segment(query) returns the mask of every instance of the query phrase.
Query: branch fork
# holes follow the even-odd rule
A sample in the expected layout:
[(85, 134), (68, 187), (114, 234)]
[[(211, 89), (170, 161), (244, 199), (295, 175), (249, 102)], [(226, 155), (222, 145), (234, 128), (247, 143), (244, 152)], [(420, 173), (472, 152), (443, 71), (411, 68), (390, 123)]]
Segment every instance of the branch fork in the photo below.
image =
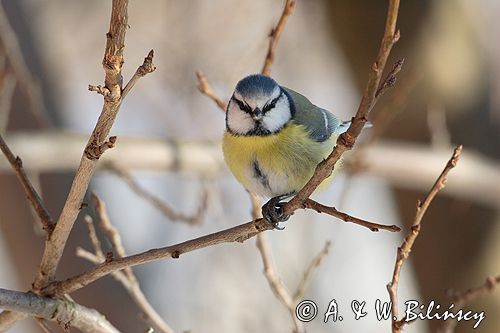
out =
[(114, 148), (117, 140), (117, 136), (111, 136), (108, 140), (101, 144), (100, 145), (97, 141), (97, 137), (93, 137), (95, 138), (89, 143), (85, 149), (84, 153), (86, 157), (90, 160), (98, 160), (106, 150), (113, 148)]

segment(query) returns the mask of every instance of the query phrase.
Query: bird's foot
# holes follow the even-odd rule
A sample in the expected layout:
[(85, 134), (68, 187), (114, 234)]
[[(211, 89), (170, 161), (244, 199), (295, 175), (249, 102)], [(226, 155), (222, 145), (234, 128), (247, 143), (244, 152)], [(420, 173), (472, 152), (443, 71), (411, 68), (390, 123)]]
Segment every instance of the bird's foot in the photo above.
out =
[(262, 206), (262, 214), (264, 219), (276, 229), (281, 230), (285, 228), (279, 226), (279, 222), (284, 222), (288, 220), (290, 216), (288, 215), (284, 215), (282, 207), (285, 203), (280, 201), (290, 196), (291, 195), (282, 195), (275, 197), (271, 198), (267, 203)]

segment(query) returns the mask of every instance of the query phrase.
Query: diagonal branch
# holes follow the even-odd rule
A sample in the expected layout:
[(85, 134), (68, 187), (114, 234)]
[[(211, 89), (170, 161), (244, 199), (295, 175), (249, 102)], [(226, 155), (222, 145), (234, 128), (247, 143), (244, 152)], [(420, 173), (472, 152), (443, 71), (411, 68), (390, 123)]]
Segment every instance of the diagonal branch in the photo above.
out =
[(18, 179), (22, 185), (27, 196), (29, 201), (39, 217), (42, 224), (44, 230), (50, 235), (54, 227), (52, 219), (50, 215), (45, 207), (43, 202), (31, 183), (26, 174), (23, 167), (22, 161), (20, 157), (14, 155), (0, 134), (0, 149), (4, 154), (14, 170)]
[(269, 35), (269, 44), (267, 53), (263, 67), (261, 71), (262, 75), (270, 76), (271, 72), (271, 66), (273, 65), (275, 57), (276, 47), (288, 17), (292, 14), (295, 8), (296, 2), (295, 0), (286, 0), (284, 8), (281, 17), (276, 25), (271, 31)]
[(37, 122), (42, 127), (48, 127), (51, 123), (47, 116), (47, 113), (45, 109), (42, 90), (38, 81), (29, 70), (15, 32), (9, 23), (9, 19), (2, 3), (0, 3), (0, 40), (3, 45), (3, 49), (20, 87), (25, 91), (31, 111)]
[[(465, 305), (470, 302), (487, 293), (491, 293), (495, 291), (496, 287), (500, 284), (500, 275), (494, 277), (488, 277), (485, 282), (481, 285), (467, 290), (462, 292), (455, 293), (452, 297), (452, 301), (455, 306), (453, 311), (458, 311), (464, 308)], [(457, 325), (458, 321), (454, 320), (447, 320), (443, 322), (443, 326), (436, 332), (441, 333), (453, 333)]]
[[(295, 301), (290, 294), (277, 272), (272, 256), (272, 252), (267, 239), (263, 233), (257, 234), (256, 244), (262, 260), (264, 268), (263, 272), (271, 290), (280, 303), (286, 308), (290, 316), (296, 333), (305, 332), (303, 323), (298, 320), (295, 314)], [(254, 220), (261, 218), (261, 208), (262, 204), (258, 197), (253, 192), (248, 192), (251, 200), (252, 208), (251, 213)]]
[(172, 221), (182, 221), (189, 225), (201, 225), (208, 203), (208, 195), (206, 191), (202, 192), (201, 199), (197, 201), (200, 202), (199, 207), (193, 215), (187, 215), (177, 211), (162, 199), (146, 190), (130, 175), (130, 173), (114, 164), (107, 164), (107, 168), (114, 173), (128, 185), (130, 189), (143, 199), (150, 203), (164, 215)]
[(398, 302), (397, 293), (401, 269), (403, 265), (408, 258), (414, 243), (420, 232), (422, 219), (435, 196), (437, 195), (439, 191), (445, 187), (447, 176), (451, 169), (455, 167), (462, 151), (462, 146), (458, 145), (455, 149), (453, 154), (440, 175), (437, 179), (429, 192), (426, 196), (423, 202), (418, 201), (416, 214), (410, 231), (405, 238), (400, 248), (398, 248), (396, 261), (391, 282), (386, 286), (389, 294), (392, 306), (392, 332), (394, 333), (401, 332), (403, 327), (407, 323), (404, 318), (398, 321)]
[(200, 92), (208, 97), (214, 101), (221, 110), (225, 112), (226, 111), (227, 103), (223, 101), (220, 97), (216, 95), (208, 81), (204, 73), (200, 71), (197, 71), (196, 74), (198, 81), (198, 85), (197, 87)]
[(331, 246), (331, 241), (327, 241), (322, 249), (313, 259), (305, 271), (301, 280), (298, 285), (293, 297), (294, 301), (296, 302), (303, 298), (304, 295), (314, 272), (321, 264), (328, 254)]
[[(173, 333), (172, 329), (151, 305), (142, 291), (138, 280), (130, 267), (126, 267), (121, 271), (116, 271), (112, 273), (113, 278), (117, 281), (121, 283), (127, 292), (141, 310), (145, 316), (147, 321), (150, 321), (160, 332), (167, 333)], [(117, 258), (125, 257), (126, 253), (117, 228), (113, 226), (109, 218), (103, 201), (94, 193), (92, 193), (92, 201), (95, 207), (96, 212), (99, 218), (99, 226), (111, 244)], [(105, 255), (100, 243), (96, 239), (95, 230), (92, 223), (88, 224), (89, 236), (94, 248), (94, 253), (91, 253), (81, 248), (77, 248), (77, 256), (81, 257), (95, 264), (100, 264), (114, 259), (112, 255)]]
[(85, 272), (62, 281), (53, 282), (43, 289), (43, 294), (56, 296), (71, 293), (115, 271), (134, 266), (162, 259), (178, 259), (182, 254), (219, 244), (235, 242), (242, 242), (257, 235), (258, 233), (274, 228), (262, 218), (221, 231), (206, 235), (177, 244), (160, 248), (150, 250), (140, 253), (122, 258), (112, 258), (107, 262), (100, 264)]
[(326, 159), (317, 166), (314, 174), (304, 187), (288, 202), (283, 205), (283, 213), (290, 216), (296, 210), (301, 207), (323, 180), (330, 176), (337, 162), (346, 151), (351, 150), (367, 121), (367, 117), (377, 100), (376, 93), (379, 87), (385, 66), (392, 47), (396, 43), (399, 38), (399, 32), (396, 32), (396, 25), (400, 0), (389, 0), (388, 9), (384, 34), (376, 60), (373, 64), (364, 93), (356, 114), (353, 118), (351, 124), (346, 132), (340, 135), (332, 152)]
[(141, 77), (143, 77), (148, 74), (153, 72), (157, 69), (156, 68), (153, 63), (154, 50), (150, 50), (147, 56), (146, 56), (142, 65), (138, 67), (138, 68), (131, 79), (130, 80), (126, 85), (121, 94), (122, 101), (125, 97), (130, 91), (138, 81)]

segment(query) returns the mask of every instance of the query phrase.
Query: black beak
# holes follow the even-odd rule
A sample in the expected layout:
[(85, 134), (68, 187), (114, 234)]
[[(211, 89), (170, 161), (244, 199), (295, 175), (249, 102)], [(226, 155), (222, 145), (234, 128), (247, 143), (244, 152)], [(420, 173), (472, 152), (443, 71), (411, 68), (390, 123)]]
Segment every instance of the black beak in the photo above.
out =
[(263, 120), (262, 119), (262, 115), (263, 115), (261, 110), (259, 108), (255, 108), (253, 111), (252, 116), (253, 119), (257, 121)]

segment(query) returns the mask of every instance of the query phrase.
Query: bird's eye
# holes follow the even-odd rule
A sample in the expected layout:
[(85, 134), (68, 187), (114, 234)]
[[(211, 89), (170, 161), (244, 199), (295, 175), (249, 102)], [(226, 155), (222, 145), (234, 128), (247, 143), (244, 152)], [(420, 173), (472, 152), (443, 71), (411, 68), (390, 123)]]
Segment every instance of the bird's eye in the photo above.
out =
[(232, 98), (238, 105), (241, 110), (247, 113), (251, 113), (252, 111), (251, 107), (247, 104), (242, 101), (241, 101), (233, 96)]

